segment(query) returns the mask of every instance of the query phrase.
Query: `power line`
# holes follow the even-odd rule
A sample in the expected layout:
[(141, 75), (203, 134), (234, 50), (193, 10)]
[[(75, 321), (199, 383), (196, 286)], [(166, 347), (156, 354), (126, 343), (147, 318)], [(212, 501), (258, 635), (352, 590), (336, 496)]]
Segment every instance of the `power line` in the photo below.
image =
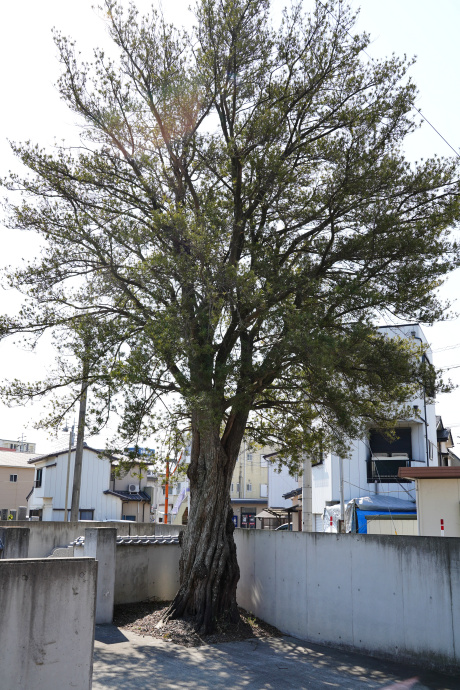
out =
[(447, 346), (442, 348), (433, 349), (432, 351), (433, 353), (437, 353), (460, 348), (460, 342), (459, 344)]
[[(460, 154), (447, 140), (431, 122), (422, 113), (420, 109), (413, 104), (412, 107), (414, 109), (419, 113), (422, 118), (438, 135), (449, 147), (455, 154), (460, 159)], [(334, 15), (322, 1), (323, 0), (319, 0), (320, 3), (330, 16), (339, 24), (341, 23), (338, 18)], [(373, 63), (378, 61), (365, 50), (363, 48), (363, 52)], [(352, 39), (354, 38), (350, 32), (346, 28), (346, 32)]]

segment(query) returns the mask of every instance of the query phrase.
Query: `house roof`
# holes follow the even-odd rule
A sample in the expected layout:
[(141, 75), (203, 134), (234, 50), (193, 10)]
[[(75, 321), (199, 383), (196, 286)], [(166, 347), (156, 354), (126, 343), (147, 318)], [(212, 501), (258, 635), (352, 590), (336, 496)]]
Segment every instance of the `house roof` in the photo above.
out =
[(27, 453), (15, 451), (0, 451), (0, 467), (20, 467), (29, 469), (30, 459), (35, 457), (36, 453)]
[[(50, 458), (55, 458), (59, 456), (68, 454), (69, 450), (68, 447), (61, 450), (56, 451), (46, 454), (37, 456), (33, 454), (28, 454), (31, 459), (28, 461), (31, 465), (39, 462), (44, 461)], [(88, 450), (98, 455), (98, 458), (105, 451), (93, 448), (87, 445), (84, 445), (84, 450)], [(71, 452), (76, 452), (76, 446), (71, 447)], [(109, 459), (114, 460), (113, 456), (105, 456), (103, 457), (108, 457)]]
[(460, 478), (460, 466), (452, 466), (450, 467), (421, 467), (413, 468), (415, 467), (399, 468), (398, 475), (401, 478), (414, 479), (437, 479)]
[(128, 491), (123, 491), (105, 490), (103, 493), (107, 495), (112, 495), (117, 497), (124, 501), (150, 502), (151, 499), (149, 495), (143, 491), (132, 493)]
[(301, 494), (302, 494), (302, 488), (300, 487), (297, 488), (285, 494), (283, 494), (283, 498), (286, 499), (292, 498)]
[(290, 514), (294, 512), (298, 512), (297, 506), (289, 508), (266, 508), (256, 515), (256, 518), (265, 519), (273, 518), (282, 519), (286, 519)]

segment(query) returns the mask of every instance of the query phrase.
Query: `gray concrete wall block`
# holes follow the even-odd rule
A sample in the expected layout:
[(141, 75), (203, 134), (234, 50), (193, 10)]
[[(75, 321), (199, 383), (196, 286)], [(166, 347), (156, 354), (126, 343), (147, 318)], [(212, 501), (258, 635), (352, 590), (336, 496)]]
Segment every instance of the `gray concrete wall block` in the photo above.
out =
[(0, 560), (0, 607), (2, 623), (0, 627), (0, 686), (6, 690), (23, 690), (27, 688), (42, 690), (73, 688), (73, 690), (90, 690), (91, 686), (94, 636), (94, 620), (97, 564), (91, 559), (30, 559), (26, 560)]
[(112, 624), (113, 614), (115, 583), (116, 555), (116, 546), (117, 528), (105, 528), (85, 528), (85, 534), (84, 557), (95, 558), (98, 562), (97, 585), (96, 608), (96, 624)]
[(6, 559), (27, 558), (29, 554), (29, 545), (30, 529), (27, 527), (18, 527), (0, 527), (0, 541), (1, 543), (0, 558)]
[(129, 544), (119, 544), (117, 548), (117, 555), (115, 589), (115, 604), (132, 603), (138, 602), (148, 599), (154, 599), (168, 601), (174, 597), (179, 587), (179, 570), (180, 548), (179, 544), (151, 544), (147, 545)]

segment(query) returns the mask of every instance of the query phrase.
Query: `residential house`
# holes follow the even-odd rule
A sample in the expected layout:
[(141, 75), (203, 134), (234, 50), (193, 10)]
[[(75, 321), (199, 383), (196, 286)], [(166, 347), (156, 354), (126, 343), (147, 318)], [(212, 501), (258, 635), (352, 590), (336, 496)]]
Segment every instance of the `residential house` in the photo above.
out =
[(145, 470), (136, 465), (128, 471), (119, 472), (119, 460), (113, 460), (111, 466), (110, 489), (103, 491), (106, 496), (114, 496), (121, 501), (121, 519), (138, 522), (146, 522), (153, 521), (154, 506), (158, 503), (160, 490), (158, 476), (150, 464)]
[(0, 451), (9, 450), (13, 450), (26, 453), (36, 454), (36, 444), (28, 442), (24, 440), (16, 440), (16, 441), (4, 439), (0, 439)]
[(438, 466), (460, 466), (460, 459), (452, 450), (454, 443), (451, 429), (444, 427), (441, 416), (436, 416), (437, 439), (438, 455)]
[[(413, 414), (407, 419), (399, 421), (396, 431), (396, 438), (391, 442), (376, 429), (370, 428), (368, 439), (351, 441), (351, 455), (344, 459), (333, 453), (325, 454), (312, 465), (312, 496), (313, 530), (320, 531), (324, 530), (323, 517), (325, 509), (354, 499), (378, 495), (415, 502), (415, 485), (409, 477), (397, 475), (399, 470), (409, 467), (429, 467), (438, 465), (439, 431), (434, 405), (428, 403), (428, 392), (420, 390), (420, 396), (412, 401)], [(412, 338), (427, 346), (428, 342), (419, 324), (404, 324), (406, 325), (382, 327), (389, 337), (399, 337)], [(302, 491), (298, 482), (297, 486), (293, 483), (291, 491), (285, 494), (285, 498), (289, 498), (300, 507), (302, 500)], [(432, 353), (428, 347), (424, 356), (428, 362), (432, 365)]]
[[(98, 450), (85, 445), (83, 452), (79, 514), (79, 520), (129, 520), (139, 522), (150, 521), (151, 492), (146, 492), (151, 481), (146, 472), (140, 472), (138, 467), (127, 473), (117, 474), (118, 459), (101, 454)], [(30, 459), (29, 463), (35, 467), (34, 486), (28, 497), (29, 514), (45, 521), (65, 521), (65, 509), (70, 516), (75, 456), (75, 448), (71, 448), (70, 459), (68, 449), (58, 451)]]
[(19, 507), (27, 507), (27, 495), (33, 482), (34, 476), (34, 470), (28, 462), (34, 455), (33, 453), (19, 452), (13, 449), (8, 450), (0, 450), (0, 520), (6, 520), (10, 515), (15, 519), (19, 519)]
[[(322, 462), (312, 467), (312, 485), (314, 524), (318, 530), (322, 530), (322, 516), (325, 507), (340, 503), (341, 497), (345, 503), (352, 499), (377, 494), (415, 501), (415, 486), (412, 480), (398, 475), (398, 469), (407, 467), (434, 466), (438, 465), (437, 438), (437, 425), (434, 405), (427, 402), (428, 394), (422, 390), (419, 397), (412, 401), (413, 415), (397, 424), (396, 439), (391, 442), (375, 429), (369, 429), (369, 439), (352, 441), (351, 454), (349, 458), (341, 458), (334, 454), (327, 454)], [(405, 324), (407, 325), (381, 327), (391, 337), (400, 337), (411, 338), (428, 346), (426, 338), (419, 324)], [(424, 356), (431, 365), (432, 354), (429, 347)]]

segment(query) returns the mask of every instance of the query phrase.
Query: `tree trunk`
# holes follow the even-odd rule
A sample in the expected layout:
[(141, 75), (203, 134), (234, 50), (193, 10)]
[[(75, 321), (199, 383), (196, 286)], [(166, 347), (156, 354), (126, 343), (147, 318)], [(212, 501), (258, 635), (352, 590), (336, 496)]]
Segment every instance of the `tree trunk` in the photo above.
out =
[(195, 428), (193, 433), (191, 462), (188, 473), (190, 484), (190, 508), (187, 529), (181, 534), (180, 589), (164, 617), (163, 621), (182, 617), (193, 618), (197, 632), (207, 634), (213, 630), (218, 619), (225, 615), (226, 619), (236, 622), (238, 618), (236, 599), (236, 589), (239, 578), (239, 570), (233, 536), (234, 528), (230, 498), (230, 486), (238, 452), (233, 445), (231, 455), (226, 452), (222, 444), (218, 429), (208, 429), (203, 434)]

